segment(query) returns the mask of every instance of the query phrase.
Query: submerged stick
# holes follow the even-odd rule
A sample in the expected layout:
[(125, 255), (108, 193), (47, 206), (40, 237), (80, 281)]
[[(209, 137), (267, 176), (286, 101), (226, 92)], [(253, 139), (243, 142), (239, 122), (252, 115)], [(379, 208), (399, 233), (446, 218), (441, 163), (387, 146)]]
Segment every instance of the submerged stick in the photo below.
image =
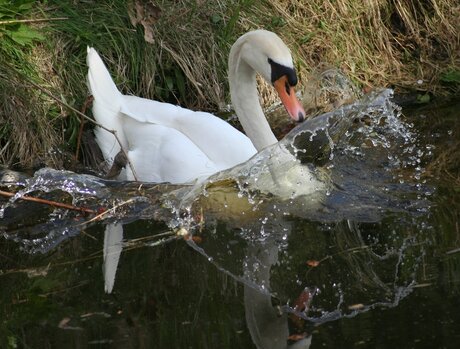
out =
[(97, 215), (89, 220), (82, 223), (79, 225), (86, 225), (97, 220), (99, 220), (104, 216), (109, 214), (113, 212), (118, 208), (124, 205), (134, 202), (136, 200), (133, 198), (131, 199), (129, 199), (106, 210), (102, 212), (97, 212), (96, 211)]
[[(78, 211), (91, 214), (96, 214), (100, 213), (96, 211), (88, 208), (82, 207), (78, 207), (73, 205), (39, 198), (28, 196), (22, 196), (17, 199), (19, 199), (25, 201), (27, 201), (39, 203), (44, 204), (55, 207), (63, 208), (71, 210)], [(17, 194), (0, 190), (0, 195), (7, 197), (13, 197)]]

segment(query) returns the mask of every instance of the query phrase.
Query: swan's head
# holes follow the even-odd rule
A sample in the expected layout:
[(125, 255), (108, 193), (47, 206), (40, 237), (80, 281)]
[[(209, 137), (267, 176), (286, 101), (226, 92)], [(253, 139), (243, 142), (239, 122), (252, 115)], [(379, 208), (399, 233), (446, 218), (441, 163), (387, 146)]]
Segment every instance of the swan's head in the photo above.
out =
[(291, 54), (289, 49), (279, 37), (275, 33), (264, 30), (257, 30), (246, 33), (239, 38), (232, 49), (239, 49), (239, 59), (247, 63), (251, 68), (259, 73), (266, 81), (271, 83), (275, 88), (284, 106), (292, 119), (298, 122), (303, 121), (305, 117), (305, 112), (302, 106), (296, 97), (294, 88), (298, 81)]

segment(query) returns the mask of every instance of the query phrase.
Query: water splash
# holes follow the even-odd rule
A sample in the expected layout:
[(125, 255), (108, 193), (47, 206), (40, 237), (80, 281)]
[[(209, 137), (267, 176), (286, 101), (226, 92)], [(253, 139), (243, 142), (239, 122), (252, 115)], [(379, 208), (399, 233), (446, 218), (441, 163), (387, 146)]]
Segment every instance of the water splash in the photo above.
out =
[[(205, 238), (201, 246), (191, 245), (220, 268), (244, 284), (280, 300), (284, 310), (314, 322), (322, 322), (355, 315), (377, 307), (394, 307), (413, 290), (427, 228), (424, 223), (430, 206), (429, 197), (432, 190), (421, 181), (425, 153), (419, 145), (417, 135), (412, 126), (402, 120), (400, 108), (391, 102), (392, 90), (382, 90), (369, 94), (357, 102), (303, 123), (295, 128), (279, 143), (262, 151), (247, 162), (213, 177), (181, 203), (190, 212), (196, 212), (202, 205), (199, 192), (206, 188), (207, 199), (214, 203), (204, 210), (204, 221), (214, 230), (214, 234), (201, 233)], [(315, 297), (308, 312), (301, 313), (288, 301), (296, 298), (294, 290), (306, 289), (319, 289), (321, 296)], [(308, 259), (323, 260), (318, 269), (309, 269), (305, 264)], [(234, 183), (234, 192), (219, 190), (219, 183)], [(236, 215), (239, 219), (233, 220), (228, 217)]]
[[(44, 168), (36, 172), (33, 177), (14, 184), (22, 187), (6, 203), (2, 204), (0, 211), (3, 221), (2, 228), (4, 237), (8, 239), (19, 243), (26, 250), (32, 253), (40, 252), (45, 253), (50, 251), (57, 245), (73, 236), (80, 234), (82, 230), (88, 226), (87, 222), (91, 220), (86, 214), (78, 210), (70, 210), (53, 206), (22, 201), (25, 196), (40, 197), (48, 201), (65, 202), (77, 207), (83, 207), (98, 212), (103, 212), (106, 208), (114, 207), (124, 199), (113, 195), (113, 191), (108, 182), (93, 176)], [(136, 205), (130, 205), (131, 212), (127, 209), (105, 215), (105, 219), (109, 219), (125, 214), (129, 217), (136, 214), (146, 204), (142, 197), (131, 199)]]
[[(411, 291), (418, 268), (417, 256), (421, 255), (419, 236), (415, 232), (425, 231), (423, 216), (429, 209), (429, 189), (422, 181), (424, 157), (428, 151), (418, 145), (417, 135), (412, 126), (402, 121), (399, 108), (391, 102), (392, 92), (388, 89), (369, 94), (356, 102), (298, 125), (280, 142), (263, 150), (245, 163), (211, 177), (207, 182), (176, 188), (158, 185), (154, 196), (147, 190), (129, 187), (126, 183), (120, 186), (93, 177), (48, 169), (37, 172), (33, 178), (25, 182), (22, 189), (2, 207), (4, 217), (16, 208), (20, 197), (35, 193), (65, 193), (74, 205), (84, 205), (96, 209), (101, 206), (113, 207), (128, 198), (135, 198), (130, 205), (103, 218), (109, 223), (118, 222), (128, 223), (135, 220), (164, 220), (172, 228), (183, 227), (191, 233), (204, 238), (199, 246), (190, 239), (190, 244), (221, 270), (245, 285), (277, 300), (286, 312), (293, 312), (306, 319), (319, 322), (359, 313), (377, 306), (393, 306)], [(81, 214), (60, 209), (49, 209), (22, 235), (21, 228), (3, 233), (6, 238), (16, 241), (32, 252), (47, 252), (63, 241), (79, 233), (87, 219)], [(320, 293), (312, 300), (310, 308), (302, 314), (294, 307), (292, 300), (305, 289), (318, 289)], [(319, 261), (319, 267), (308, 268), (307, 260)], [(357, 310), (356, 304), (364, 305)]]
[(205, 192), (206, 188), (220, 182), (234, 181), (238, 189), (238, 197), (246, 198), (251, 205), (260, 207), (260, 200), (270, 201), (282, 206), (287, 214), (324, 221), (350, 219), (369, 221), (379, 220), (388, 211), (403, 211), (412, 207), (423, 209), (424, 194), (431, 191), (419, 181), (423, 173), (422, 160), (425, 154), (417, 144), (417, 138), (412, 126), (401, 120), (400, 108), (391, 102), (392, 90), (382, 90), (369, 94), (359, 101), (305, 122), (296, 127), (280, 142), (263, 150), (245, 163), (211, 177), (206, 183), (198, 185), (193, 194), (185, 196), (180, 205), (184, 208), (190, 209), (200, 192)]

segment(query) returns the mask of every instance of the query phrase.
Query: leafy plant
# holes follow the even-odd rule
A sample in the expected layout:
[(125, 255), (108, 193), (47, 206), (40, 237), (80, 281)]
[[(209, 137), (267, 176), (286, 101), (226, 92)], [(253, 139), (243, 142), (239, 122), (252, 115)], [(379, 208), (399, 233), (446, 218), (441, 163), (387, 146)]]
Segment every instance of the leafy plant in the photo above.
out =
[(22, 0), (16, 1), (0, 0), (0, 37), (5, 37), (22, 46), (31, 45), (34, 40), (44, 40), (43, 35), (29, 25), (28, 20), (18, 19), (18, 17), (21, 17), (29, 13), (35, 2), (34, 0)]
[(442, 74), (440, 78), (441, 81), (447, 83), (460, 84), (460, 70), (456, 70), (452, 69), (454, 70), (450, 70)]

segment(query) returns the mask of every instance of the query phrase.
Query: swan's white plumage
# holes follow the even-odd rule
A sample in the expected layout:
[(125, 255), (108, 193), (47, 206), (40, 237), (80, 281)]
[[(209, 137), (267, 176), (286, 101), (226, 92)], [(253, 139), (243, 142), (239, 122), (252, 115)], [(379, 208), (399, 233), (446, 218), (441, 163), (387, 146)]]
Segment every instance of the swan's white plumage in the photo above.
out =
[[(233, 105), (247, 136), (240, 132), (224, 121), (209, 113), (192, 111), (178, 106), (133, 96), (122, 95), (115, 85), (106, 67), (96, 51), (92, 48), (88, 48), (87, 60), (88, 68), (88, 86), (94, 98), (93, 107), (93, 114), (97, 122), (106, 128), (96, 127), (95, 136), (109, 166), (120, 150), (120, 145), (112, 134), (105, 129), (115, 130), (119, 140), (128, 157), (130, 165), (120, 174), (119, 179), (138, 180), (153, 182), (183, 183), (205, 178), (219, 171), (229, 168), (246, 161), (258, 151), (277, 142), (259, 103), (255, 77), (257, 71), (268, 81), (272, 82), (274, 70), (271, 61), (295, 74), (289, 49), (276, 34), (263, 30), (255, 30), (241, 36), (232, 47), (229, 58), (229, 82)], [(283, 86), (278, 91), (291, 117), (296, 119), (305, 114), (295, 97), (289, 102), (286, 96), (296, 96)]]
[[(89, 89), (94, 98), (93, 113), (97, 122), (109, 129), (115, 130), (136, 172), (135, 178), (129, 166), (126, 170), (126, 179), (132, 180), (136, 178), (143, 181), (181, 183), (191, 181), (197, 178), (204, 178), (214, 173), (245, 161), (255, 154), (256, 150), (249, 138), (221, 119), (209, 113), (192, 111), (178, 106), (133, 96), (122, 95), (116, 87), (98, 53), (92, 48), (88, 48), (87, 62), (89, 67), (88, 78)], [(118, 143), (111, 133), (99, 127), (96, 130), (96, 139), (109, 165), (120, 150)]]

